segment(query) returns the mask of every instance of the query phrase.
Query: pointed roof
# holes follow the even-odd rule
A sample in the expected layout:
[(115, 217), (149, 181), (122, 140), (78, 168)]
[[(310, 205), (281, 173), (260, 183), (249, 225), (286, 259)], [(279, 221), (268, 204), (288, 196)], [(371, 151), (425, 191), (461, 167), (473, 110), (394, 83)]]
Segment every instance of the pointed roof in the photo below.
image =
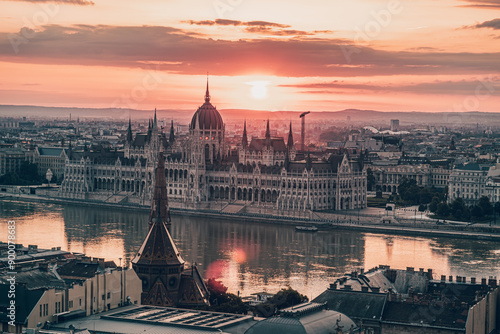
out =
[(179, 265), (185, 262), (182, 258), (169, 232), (168, 228), (170, 225), (170, 215), (168, 207), (168, 201), (166, 185), (164, 159), (163, 152), (160, 151), (156, 174), (154, 193), (150, 214), (150, 229), (148, 234), (139, 251), (136, 256), (132, 261), (133, 264), (160, 265)]
[(288, 139), (287, 146), (289, 149), (293, 147), (294, 145), (293, 135), (292, 128), (292, 124), (290, 121), (290, 126)]
[(245, 149), (248, 145), (248, 142), (246, 126), (246, 119), (244, 122), (244, 127), (242, 139), (242, 145)]
[(171, 121), (171, 125), (169, 137), (169, 142), (172, 143), (175, 141), (174, 128), (173, 118)]
[(133, 141), (132, 131), (131, 126), (131, 118), (129, 118), (129, 123), (127, 131), (127, 142), (130, 143)]
[(158, 278), (147, 295), (141, 302), (141, 304), (146, 305), (152, 305), (171, 306), (175, 306), (174, 302), (169, 296), (169, 294), (162, 281)]
[(205, 101), (207, 103), (211, 102), (210, 101), (209, 87), (208, 74), (207, 75), (207, 84), (206, 88)]
[(153, 126), (154, 129), (157, 129), (157, 111), (155, 107), (154, 117)]
[(270, 133), (270, 129), (269, 120), (268, 118), (267, 122), (265, 138), (266, 140), (266, 146), (270, 146), (271, 137)]

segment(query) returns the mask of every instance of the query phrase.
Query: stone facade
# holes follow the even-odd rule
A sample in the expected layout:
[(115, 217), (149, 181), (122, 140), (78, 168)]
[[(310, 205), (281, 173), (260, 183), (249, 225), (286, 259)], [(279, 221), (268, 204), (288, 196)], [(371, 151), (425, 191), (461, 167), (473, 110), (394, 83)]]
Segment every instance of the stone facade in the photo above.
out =
[(212, 203), (230, 203), (235, 202), (283, 210), (336, 210), (366, 208), (366, 171), (362, 162), (345, 155), (338, 155), (314, 161), (308, 157), (297, 160), (298, 154), (294, 144), (291, 127), (287, 144), (283, 137), (271, 137), (268, 121), (265, 138), (252, 138), (249, 143), (245, 126), (242, 140), (236, 155), (230, 155), (225, 138), (225, 125), (219, 112), (212, 106), (207, 85), (205, 102), (195, 113), (190, 124), (188, 138), (180, 142), (173, 134), (173, 125), (169, 137), (158, 130), (156, 117), (152, 120), (147, 133), (137, 133), (134, 138), (130, 123), (124, 150), (106, 158), (99, 156), (71, 154), (66, 163), (64, 180), (59, 196), (73, 198), (93, 198), (115, 203), (123, 201), (149, 205), (154, 181), (154, 169), (158, 153), (162, 149), (165, 153), (165, 173), (169, 197), (173, 202), (186, 207)]

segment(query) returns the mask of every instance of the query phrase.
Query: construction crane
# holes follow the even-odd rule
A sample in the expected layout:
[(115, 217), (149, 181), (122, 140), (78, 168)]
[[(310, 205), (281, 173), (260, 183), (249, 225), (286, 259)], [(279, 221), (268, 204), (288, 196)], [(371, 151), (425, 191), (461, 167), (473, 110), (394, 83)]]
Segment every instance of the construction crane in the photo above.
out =
[(311, 112), (309, 111), (303, 113), (299, 116), (302, 120), (301, 121), (301, 148), (304, 152), (305, 148), (305, 116)]

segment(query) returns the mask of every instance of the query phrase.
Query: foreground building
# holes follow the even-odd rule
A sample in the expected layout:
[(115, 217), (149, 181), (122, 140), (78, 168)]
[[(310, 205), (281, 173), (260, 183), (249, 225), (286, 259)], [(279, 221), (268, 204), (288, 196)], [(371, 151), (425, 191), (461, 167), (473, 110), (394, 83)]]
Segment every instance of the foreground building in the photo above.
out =
[[(0, 294), (6, 298), (0, 298), (0, 330), (4, 332), (19, 333), (24, 332), (26, 328), (35, 329), (41, 326), (78, 317), (87, 316), (100, 313), (130, 304), (138, 304), (140, 300), (141, 281), (133, 270), (117, 267), (112, 261), (106, 262), (102, 259), (86, 257), (82, 254), (72, 253), (58, 249), (44, 250), (32, 245), (27, 248), (17, 245), (16, 250), (19, 255), (16, 259), (15, 278), (15, 285), (16, 316), (12, 326), (12, 319), (7, 317), (9, 313), (8, 309), (10, 301), (7, 297), (11, 288), (12, 273), (8, 265), (8, 257), (4, 253), (0, 259)], [(0, 250), (5, 244), (0, 244)]]
[(197, 268), (194, 264), (188, 269), (170, 234), (171, 223), (164, 170), (164, 155), (160, 153), (157, 167), (154, 193), (149, 220), (149, 232), (139, 251), (132, 261), (132, 265), (142, 282), (141, 305), (187, 307), (207, 305), (209, 293)]
[(147, 205), (151, 200), (157, 155), (161, 147), (166, 152), (165, 171), (170, 197), (173, 205), (195, 208), (209, 208), (211, 203), (233, 203), (237, 201), (242, 205), (271, 208), (285, 211), (308, 210), (346, 210), (366, 207), (366, 170), (361, 159), (355, 160), (346, 155), (332, 155), (328, 158), (315, 161), (303, 153), (300, 158), (294, 143), (291, 126), (287, 142), (281, 137), (272, 137), (268, 121), (265, 136), (249, 138), (245, 126), (237, 153), (231, 154), (225, 135), (225, 124), (220, 114), (212, 104), (207, 84), (204, 104), (193, 115), (186, 140), (178, 142), (171, 127), (169, 138), (158, 129), (156, 117), (150, 123), (147, 133), (137, 133), (134, 138), (130, 123), (123, 152), (109, 152), (105, 155), (90, 152), (79, 154), (70, 152), (65, 168), (65, 175), (59, 195), (63, 197), (99, 200), (111, 203), (133, 203)]
[(366, 333), (381, 334), (410, 333), (439, 333), (443, 334), (464, 333), (468, 334), (479, 333), (497, 333), (500, 307), (500, 292), (496, 279), (482, 279), (478, 281), (474, 278), (442, 276), (440, 280), (434, 280), (432, 270), (425, 271), (421, 269), (417, 271), (410, 267), (405, 270), (394, 270), (387, 266), (381, 266), (366, 272), (354, 272), (338, 279), (325, 291), (312, 301), (318, 303), (327, 303), (328, 309), (346, 314), (360, 327), (364, 329)]

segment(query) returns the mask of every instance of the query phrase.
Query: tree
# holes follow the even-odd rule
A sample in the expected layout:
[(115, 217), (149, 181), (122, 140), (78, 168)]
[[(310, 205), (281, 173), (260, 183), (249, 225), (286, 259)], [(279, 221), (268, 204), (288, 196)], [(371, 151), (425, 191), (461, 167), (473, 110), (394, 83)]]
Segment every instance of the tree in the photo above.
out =
[(308, 298), (290, 287), (282, 289), (276, 294), (271, 298), (270, 297), (269, 302), (275, 305), (278, 309), (282, 309), (306, 302), (308, 301)]
[(419, 194), (419, 203), (422, 204), (427, 204), (431, 202), (433, 198), (433, 193), (429, 188), (423, 187), (425, 188), (421, 188)]
[(207, 281), (207, 288), (210, 294), (209, 299), (211, 306), (206, 309), (217, 312), (245, 314), (248, 310), (248, 306), (244, 304), (241, 298), (231, 293), (227, 293), (227, 287), (220, 282), (212, 278)]
[(40, 181), (40, 177), (38, 174), (38, 165), (36, 164), (31, 163), (27, 161), (23, 161), (20, 166), (19, 174), (20, 178), (21, 178), (29, 183), (35, 183)]
[(452, 216), (456, 219), (462, 219), (464, 215), (464, 214), (467, 210), (467, 206), (466, 206), (464, 201), (463, 198), (457, 198), (451, 203), (450, 208), (450, 212)]
[(500, 202), (496, 202), (494, 208), (497, 214), (500, 214)]
[(475, 218), (480, 218), (484, 216), (484, 213), (482, 208), (478, 205), (474, 205), (471, 209), (471, 216)]
[(486, 196), (482, 196), (479, 200), (478, 205), (482, 210), (484, 215), (489, 215), (493, 214), (493, 207), (488, 197)]
[(424, 212), (427, 208), (427, 205), (423, 204), (420, 204), (418, 208), (419, 213), (420, 212)]
[(450, 213), (450, 209), (447, 203), (442, 202), (437, 205), (436, 215), (443, 217), (448, 217)]
[(432, 200), (430, 204), (429, 205), (429, 210), (432, 212), (436, 213), (438, 205), (440, 202), (439, 198), (436, 195)]

